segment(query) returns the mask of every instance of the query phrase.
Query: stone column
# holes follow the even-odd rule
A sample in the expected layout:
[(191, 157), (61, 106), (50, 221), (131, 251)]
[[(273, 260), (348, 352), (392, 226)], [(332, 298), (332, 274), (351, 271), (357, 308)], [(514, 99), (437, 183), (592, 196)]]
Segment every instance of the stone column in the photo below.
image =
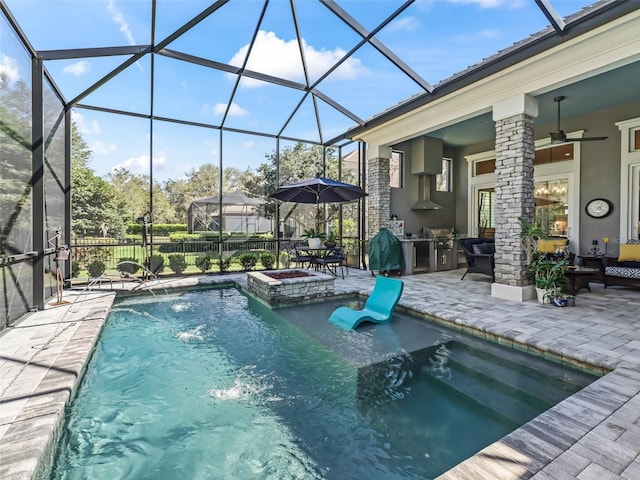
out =
[(392, 151), (390, 147), (376, 146), (370, 146), (367, 151), (367, 185), (368, 189), (367, 206), (368, 231), (365, 238), (370, 239), (376, 235), (382, 227), (388, 227), (388, 223), (391, 215), (390, 210), (391, 191), (390, 186), (390, 160)]
[(495, 282), (492, 286), (492, 296), (512, 300), (523, 301), (534, 298), (535, 292), (528, 275), (528, 267), (525, 253), (521, 246), (519, 216), (531, 220), (534, 212), (533, 181), (535, 148), (534, 139), (534, 120), (538, 113), (537, 100), (529, 95), (520, 95), (494, 105), (493, 118), (496, 123), (496, 166), (495, 170), (496, 182), (496, 218), (495, 241), (496, 245), (495, 264)]

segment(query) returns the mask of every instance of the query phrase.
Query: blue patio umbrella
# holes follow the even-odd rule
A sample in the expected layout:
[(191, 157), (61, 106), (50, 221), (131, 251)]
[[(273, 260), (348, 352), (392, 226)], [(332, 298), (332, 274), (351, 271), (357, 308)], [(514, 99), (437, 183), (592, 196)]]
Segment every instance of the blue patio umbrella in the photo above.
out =
[(363, 197), (368, 194), (359, 186), (317, 176), (312, 178), (288, 184), (282, 185), (273, 193), (269, 196), (281, 201), (311, 204), (316, 204), (316, 230), (319, 230), (319, 220), (320, 214), (319, 205), (322, 203), (340, 203), (349, 202)]
[(280, 186), (270, 197), (287, 202), (292, 202), (312, 204), (349, 202), (363, 197), (368, 194), (359, 186), (321, 177), (316, 177), (304, 180)]

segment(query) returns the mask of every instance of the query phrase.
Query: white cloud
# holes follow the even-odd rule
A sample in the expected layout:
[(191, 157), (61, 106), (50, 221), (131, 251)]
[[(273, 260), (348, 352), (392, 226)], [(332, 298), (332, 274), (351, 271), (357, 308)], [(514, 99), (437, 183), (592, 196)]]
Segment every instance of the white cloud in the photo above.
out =
[(81, 134), (100, 134), (100, 128), (98, 122), (94, 120), (88, 123), (83, 115), (72, 109), (72, 120), (76, 123), (78, 130)]
[(114, 22), (118, 25), (120, 30), (128, 41), (130, 45), (136, 45), (135, 40), (130, 30), (127, 22), (124, 16), (121, 12), (116, 5), (114, 0), (109, 0), (107, 7), (108, 12), (110, 13)]
[[(247, 65), (247, 69), (295, 81), (304, 82), (304, 77), (298, 44), (296, 40), (286, 41), (277, 37), (276, 33), (260, 30), (257, 36)], [(317, 50), (303, 41), (304, 55), (311, 78), (317, 78), (325, 72), (347, 53), (339, 47), (333, 50)], [(333, 78), (354, 79), (360, 75), (368, 73), (368, 69), (362, 65), (361, 61), (352, 57), (344, 62), (334, 73)], [(241, 66), (250, 46), (246, 45), (234, 54), (229, 63), (235, 66)], [(245, 87), (256, 87), (264, 84), (261, 81), (245, 78), (242, 84)]]
[(2, 55), (2, 58), (0, 64), (0, 76), (6, 77), (9, 82), (15, 82), (20, 79), (19, 68), (15, 59), (6, 55)]
[(89, 71), (91, 67), (91, 63), (85, 60), (84, 60), (66, 66), (63, 70), (64, 73), (70, 73), (76, 76), (81, 75)]
[[(118, 169), (125, 169), (133, 173), (148, 174), (149, 170), (149, 161), (150, 157), (146, 154), (143, 154), (137, 157), (132, 157), (121, 163), (116, 165), (112, 168), (112, 172)], [(153, 166), (154, 170), (163, 170), (166, 163), (166, 152), (157, 152), (153, 158)]]
[(245, 149), (253, 149), (255, 146), (255, 142), (251, 141), (246, 141), (242, 143), (242, 147)]
[[(232, 102), (229, 111), (229, 116), (245, 116), (249, 114), (248, 110), (245, 109), (236, 104), (237, 103)], [(214, 106), (213, 111), (214, 115), (218, 116), (219, 115), (223, 115), (226, 110), (228, 104), (222, 103), (218, 103)]]
[(500, 36), (500, 32), (498, 30), (484, 29), (485, 30), (481, 30), (477, 33), (477, 37), (485, 39), (496, 38)]
[(218, 149), (217, 142), (215, 142), (210, 140), (206, 140), (205, 139), (204, 144), (207, 148), (210, 148), (210, 153), (213, 157), (217, 157), (218, 155), (219, 150)]
[(415, 17), (405, 17), (397, 20), (393, 22), (386, 27), (385, 32), (409, 32), (417, 30), (420, 26), (420, 21)]
[(91, 145), (91, 149), (94, 153), (99, 154), (105, 155), (113, 152), (117, 150), (117, 146), (113, 144), (108, 144), (108, 145), (100, 141), (96, 141)]
[(465, 34), (456, 35), (454, 38), (457, 43), (470, 45), (479, 42), (499, 37), (501, 33), (497, 30), (486, 29), (482, 30), (476, 31), (471, 31)]

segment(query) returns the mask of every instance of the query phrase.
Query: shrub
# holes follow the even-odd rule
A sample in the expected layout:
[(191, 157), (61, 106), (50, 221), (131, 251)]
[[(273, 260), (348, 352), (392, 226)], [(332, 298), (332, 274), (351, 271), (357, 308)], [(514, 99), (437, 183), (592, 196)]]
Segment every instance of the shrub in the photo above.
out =
[(91, 247), (77, 247), (75, 253), (76, 257), (80, 263), (80, 265), (86, 265), (88, 268), (88, 264), (96, 260), (99, 260), (104, 262), (108, 261), (111, 257), (111, 248)]
[(195, 264), (197, 268), (201, 270), (202, 273), (204, 273), (210, 269), (212, 264), (213, 258), (207, 254), (199, 256), (198, 255), (195, 259)]
[(279, 255), (279, 261), (281, 266), (286, 269), (289, 268), (291, 259), (291, 255), (286, 251), (281, 251)]
[(136, 244), (141, 244), (142, 242), (142, 235), (133, 235), (128, 234), (124, 237), (124, 241), (125, 243)]
[(148, 260), (144, 263), (147, 265), (145, 265), (152, 274), (156, 275), (161, 274), (164, 269), (164, 257), (161, 255), (155, 254), (150, 256)]
[(119, 259), (117, 263), (118, 269), (121, 272), (132, 274), (137, 273), (140, 268), (137, 258), (133, 257), (124, 257)]
[(220, 266), (221, 268), (221, 272), (226, 272), (229, 268), (231, 261), (232, 260), (228, 257), (229, 258), (223, 258), (222, 262)]
[(76, 260), (73, 260), (71, 264), (71, 276), (75, 278), (78, 277), (80, 269), (80, 262)]
[(249, 252), (248, 253), (244, 253), (239, 257), (239, 261), (242, 267), (243, 271), (248, 271), (253, 268), (258, 263), (258, 257), (255, 253)]
[(260, 257), (260, 261), (265, 269), (273, 269), (274, 267), (276, 258), (274, 254), (270, 252), (263, 252)]
[(169, 266), (172, 271), (177, 274), (181, 274), (187, 268), (187, 264), (184, 255), (180, 254), (173, 254), (168, 256), (169, 262)]
[(99, 277), (105, 272), (106, 268), (106, 267), (105, 263), (99, 260), (95, 260), (88, 264), (87, 269), (90, 277)]
[[(153, 223), (153, 231), (154, 235), (163, 236), (167, 236), (174, 232), (182, 231), (187, 232), (187, 224), (159, 224)], [(127, 225), (126, 230), (126, 234), (142, 234), (142, 224), (138, 223), (132, 223)]]

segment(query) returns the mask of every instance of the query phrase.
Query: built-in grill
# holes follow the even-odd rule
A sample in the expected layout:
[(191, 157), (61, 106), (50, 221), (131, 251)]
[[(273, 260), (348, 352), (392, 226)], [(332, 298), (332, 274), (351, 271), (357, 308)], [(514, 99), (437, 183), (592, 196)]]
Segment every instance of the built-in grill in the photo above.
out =
[(454, 245), (454, 236), (450, 228), (436, 228), (422, 227), (423, 236), (433, 240), (430, 244), (430, 250), (429, 254), (430, 262), (430, 271), (439, 271), (454, 269), (453, 251)]

